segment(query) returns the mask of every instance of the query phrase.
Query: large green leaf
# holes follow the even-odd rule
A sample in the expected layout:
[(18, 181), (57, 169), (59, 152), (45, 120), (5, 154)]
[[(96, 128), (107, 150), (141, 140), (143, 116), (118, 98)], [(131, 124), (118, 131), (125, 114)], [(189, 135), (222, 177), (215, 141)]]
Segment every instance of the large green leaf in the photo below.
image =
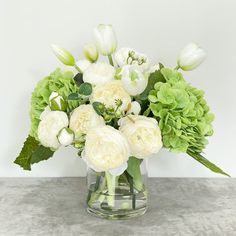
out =
[(187, 151), (187, 154), (194, 158), (195, 160), (199, 162), (206, 167), (212, 171), (219, 174), (225, 175), (229, 177), (230, 177), (230, 175), (226, 173), (221, 169), (219, 167), (212, 163), (204, 157), (199, 153), (195, 153), (190, 151)]
[(53, 156), (54, 152), (49, 148), (43, 146), (33, 137), (29, 135), (24, 143), (23, 147), (19, 155), (14, 162), (14, 163), (19, 165), (20, 166), (25, 170), (31, 170), (31, 164), (37, 163), (43, 160), (46, 160)]

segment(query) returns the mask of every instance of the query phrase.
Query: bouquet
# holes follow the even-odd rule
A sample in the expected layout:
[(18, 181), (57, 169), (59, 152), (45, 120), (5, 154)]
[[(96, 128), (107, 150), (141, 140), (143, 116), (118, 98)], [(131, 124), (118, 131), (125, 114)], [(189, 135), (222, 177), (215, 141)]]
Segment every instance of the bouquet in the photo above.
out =
[[(117, 48), (117, 41), (115, 33), (111, 25), (100, 25), (94, 29), (94, 43), (86, 44), (83, 49), (84, 59), (76, 61), (73, 55), (65, 49), (55, 45), (51, 46), (57, 58), (64, 64), (72, 68), (69, 72), (57, 69), (39, 82), (32, 94), (30, 115), (31, 123), (30, 133), (25, 142), (21, 152), (14, 162), (26, 170), (31, 170), (32, 165), (41, 161), (49, 159), (62, 146), (72, 146), (78, 150), (78, 156), (82, 158), (94, 174), (93, 189), (97, 194), (90, 193), (88, 197), (88, 203), (91, 207), (95, 203), (100, 205), (104, 209), (114, 210), (115, 204), (116, 187), (125, 183), (129, 186), (129, 194), (136, 195), (142, 191), (144, 197), (146, 193), (141, 171), (141, 166), (145, 159), (151, 155), (158, 153), (162, 147), (176, 153), (185, 153), (212, 171), (224, 175), (229, 175), (206, 159), (203, 155), (203, 151), (208, 142), (208, 137), (213, 134), (212, 122), (214, 118), (204, 97), (204, 92), (194, 87), (185, 80), (179, 70), (191, 71), (201, 64), (206, 55), (203, 49), (194, 43), (187, 45), (180, 53), (177, 59), (177, 66), (173, 69), (161, 64), (151, 64), (146, 55), (130, 48)], [(107, 62), (97, 60), (103, 56), (108, 57)], [(131, 209), (135, 210), (135, 200), (133, 196)], [(122, 204), (121, 209), (129, 209), (128, 205)]]

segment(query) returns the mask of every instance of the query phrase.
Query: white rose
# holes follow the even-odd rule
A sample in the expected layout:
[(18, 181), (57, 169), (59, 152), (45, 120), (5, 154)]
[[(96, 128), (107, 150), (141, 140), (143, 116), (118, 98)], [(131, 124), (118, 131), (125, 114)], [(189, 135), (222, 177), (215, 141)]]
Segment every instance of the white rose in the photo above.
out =
[(130, 103), (126, 114), (130, 114), (137, 115), (139, 114), (141, 110), (141, 106), (140, 105), (137, 101), (134, 101)]
[(81, 105), (75, 109), (73, 111), (70, 118), (70, 122), (69, 126), (71, 130), (73, 130), (77, 138), (83, 134), (86, 134), (89, 130), (89, 129), (105, 125), (105, 123), (102, 117), (97, 114), (92, 106), (93, 105), (86, 104), (88, 105), (82, 104), (84, 105)]
[(149, 67), (149, 61), (146, 55), (138, 52), (130, 48), (120, 48), (119, 51), (118, 49), (114, 55), (114, 57), (116, 64), (120, 67), (122, 67), (126, 65), (135, 65), (139, 66), (142, 71), (146, 71)]
[(84, 72), (83, 77), (83, 81), (86, 82), (96, 85), (103, 84), (108, 82), (114, 80), (115, 72), (115, 68), (108, 64), (103, 62), (98, 62), (90, 65)]
[(133, 66), (127, 65), (122, 68), (122, 74), (121, 79), (123, 86), (128, 93), (133, 96), (135, 96), (140, 94), (144, 91), (147, 86), (148, 82), (148, 78), (146, 78), (143, 74), (138, 68), (137, 66)]
[(120, 106), (120, 110), (122, 111), (126, 111), (128, 107), (129, 103), (131, 103), (131, 98), (127, 92), (125, 90), (122, 85), (121, 81), (111, 81), (113, 82), (109, 82), (103, 85), (96, 86), (93, 90), (92, 94), (90, 97), (90, 101), (91, 103), (96, 102), (100, 102), (104, 104), (105, 104), (106, 107), (116, 107), (116, 102), (117, 100), (121, 100), (122, 101), (122, 105)]
[(43, 146), (48, 147), (55, 149), (59, 148), (60, 144), (58, 141), (57, 136), (60, 130), (63, 128), (68, 126), (68, 118), (66, 113), (61, 111), (51, 111), (43, 117), (44, 118), (40, 121), (38, 129), (38, 136), (39, 140)]
[(129, 142), (131, 150), (131, 155), (132, 155), (138, 158), (142, 159), (152, 154), (156, 153), (161, 149), (162, 145), (162, 141), (161, 132), (157, 122), (155, 119), (139, 115), (130, 115), (127, 117), (121, 118), (118, 122), (119, 126), (120, 126), (119, 130), (126, 136)]
[(82, 73), (84, 73), (84, 72), (91, 64), (91, 62), (87, 60), (83, 59), (84, 60), (78, 60), (76, 63), (77, 67), (78, 66)]
[(86, 138), (84, 150), (81, 157), (85, 160), (89, 167), (98, 172), (107, 171), (123, 166), (127, 162), (130, 155), (130, 151), (128, 141), (120, 131), (110, 126), (103, 126), (92, 129), (87, 133)]
[(61, 145), (66, 146), (70, 145), (73, 142), (74, 138), (74, 133), (71, 129), (67, 128), (63, 128), (59, 133), (58, 136), (58, 140)]

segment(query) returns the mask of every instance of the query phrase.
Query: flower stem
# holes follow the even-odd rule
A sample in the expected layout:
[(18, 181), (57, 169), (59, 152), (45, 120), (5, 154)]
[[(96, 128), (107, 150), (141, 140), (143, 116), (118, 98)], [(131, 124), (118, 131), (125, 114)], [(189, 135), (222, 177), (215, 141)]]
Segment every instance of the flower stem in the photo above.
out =
[(115, 192), (116, 176), (111, 175), (107, 170), (105, 173), (105, 175), (107, 183), (108, 194), (107, 198), (107, 202), (110, 207), (114, 207), (114, 200), (115, 200), (114, 198)]
[(180, 67), (178, 64), (174, 69), (174, 70), (178, 70)]
[(75, 69), (77, 69), (78, 72), (82, 73), (82, 71), (76, 64), (74, 65)]
[(112, 55), (111, 54), (109, 55), (108, 56), (109, 63), (113, 66), (114, 66), (113, 59), (112, 60)]

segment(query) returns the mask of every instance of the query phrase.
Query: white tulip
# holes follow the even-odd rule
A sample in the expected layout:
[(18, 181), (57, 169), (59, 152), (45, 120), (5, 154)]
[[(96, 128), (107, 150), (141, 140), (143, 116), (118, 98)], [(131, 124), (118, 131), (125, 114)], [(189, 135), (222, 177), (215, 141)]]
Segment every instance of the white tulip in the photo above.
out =
[(93, 128), (106, 125), (103, 119), (103, 118), (96, 113), (92, 105), (86, 104), (88, 105), (83, 104), (76, 108), (72, 113), (70, 118), (70, 122), (69, 126), (72, 131), (74, 132), (76, 137), (79, 137), (84, 134), (87, 134), (88, 131)]
[(91, 65), (91, 62), (87, 60), (83, 59), (82, 60), (78, 60), (76, 63), (77, 67), (78, 66), (82, 73), (84, 73), (87, 68)]
[(91, 103), (95, 102), (99, 102), (104, 104), (107, 107), (111, 107), (116, 108), (117, 106), (117, 100), (120, 100), (122, 103), (120, 107), (119, 108), (120, 111), (126, 111), (128, 108), (128, 106), (131, 102), (131, 98), (127, 92), (125, 90), (122, 85), (121, 81), (117, 80), (115, 80), (102, 85), (100, 85), (95, 87), (90, 97), (90, 101)]
[(139, 114), (141, 110), (141, 106), (140, 105), (137, 101), (134, 101), (130, 103), (126, 114), (130, 114), (137, 115)]
[(131, 155), (136, 157), (137, 158), (142, 159), (156, 153), (161, 149), (162, 145), (162, 138), (160, 129), (157, 122), (154, 118), (151, 118), (139, 115), (129, 115), (126, 117), (122, 118), (118, 121), (118, 125), (120, 126), (119, 130), (127, 137), (131, 150)]
[(52, 92), (50, 96), (49, 97), (49, 105), (51, 110), (53, 111), (57, 110), (61, 111), (65, 111), (66, 109), (66, 103), (62, 96), (61, 96), (56, 92)]
[(98, 62), (90, 65), (84, 72), (83, 77), (83, 81), (86, 82), (90, 83), (94, 85), (98, 85), (106, 83), (110, 81), (114, 80), (115, 72), (115, 68), (112, 66), (106, 63), (102, 62)]
[(206, 54), (204, 50), (196, 44), (194, 43), (190, 43), (184, 48), (182, 50), (178, 56), (177, 61), (178, 66), (183, 70), (185, 71), (189, 71), (194, 69), (202, 63), (206, 57)]
[(114, 59), (116, 63), (119, 67), (122, 67), (126, 65), (134, 65), (138, 66), (141, 71), (143, 72), (148, 70), (149, 66), (149, 61), (146, 55), (138, 52), (130, 48), (120, 48), (114, 55)]
[(100, 54), (101, 54), (105, 56), (111, 55), (116, 50), (117, 46), (117, 41), (115, 33), (111, 25), (99, 24), (94, 30), (94, 34), (95, 42)]
[(43, 117), (39, 124), (38, 131), (38, 136), (39, 140), (43, 146), (48, 147), (55, 149), (59, 148), (60, 144), (57, 137), (59, 131), (68, 126), (68, 118), (66, 113), (61, 111), (52, 111)]
[(139, 95), (140, 94), (144, 91), (147, 86), (148, 82), (148, 78), (141, 72), (137, 66), (129, 65), (127, 65), (122, 68), (122, 75), (121, 79), (123, 86), (128, 93), (133, 96)]
[(74, 138), (74, 134), (72, 130), (68, 128), (63, 128), (59, 133), (57, 137), (60, 144), (64, 146), (68, 146), (69, 145), (73, 142)]
[(51, 45), (52, 48), (54, 53), (59, 60), (64, 64), (70, 66), (74, 66), (75, 64), (75, 60), (71, 53), (65, 49), (57, 45), (53, 45), (55, 44)]
[(107, 171), (120, 167), (127, 162), (130, 155), (130, 151), (128, 141), (120, 131), (110, 126), (103, 126), (92, 129), (87, 133), (86, 138), (84, 150), (82, 153), (82, 158), (85, 160), (89, 167), (98, 172)]
[(85, 56), (89, 61), (93, 63), (97, 61), (99, 55), (96, 45), (92, 43), (87, 43), (89, 44), (84, 45), (83, 50)]

